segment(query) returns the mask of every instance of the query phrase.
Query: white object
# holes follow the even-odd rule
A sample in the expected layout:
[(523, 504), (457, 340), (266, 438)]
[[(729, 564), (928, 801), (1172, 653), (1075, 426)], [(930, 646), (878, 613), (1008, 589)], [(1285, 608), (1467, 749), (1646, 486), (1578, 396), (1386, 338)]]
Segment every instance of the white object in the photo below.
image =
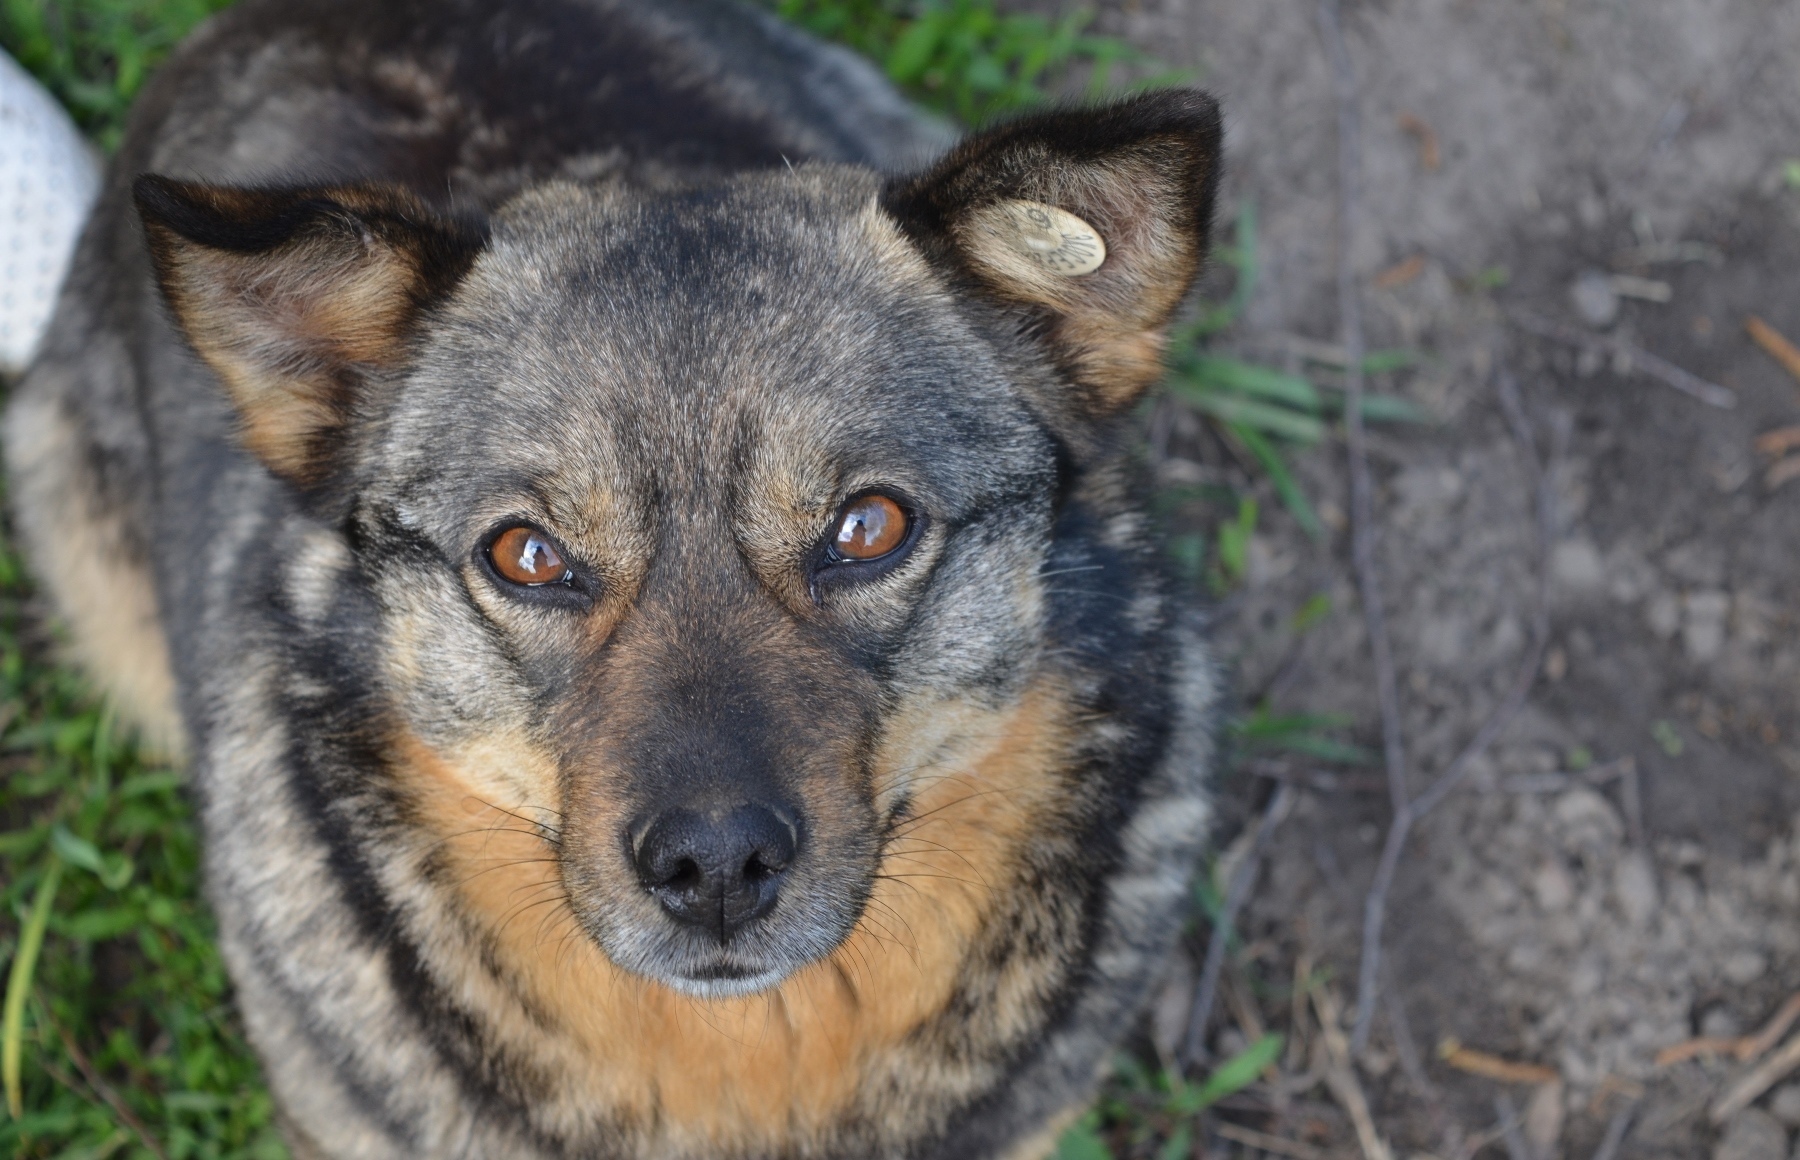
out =
[(55, 300), (80, 233), (99, 191), (99, 167), (94, 153), (58, 102), (9, 56), (0, 51), (0, 371), (16, 374), (30, 361), (49, 322)]
[(999, 203), (1011, 232), (1010, 244), (1022, 256), (1048, 271), (1062, 276), (1076, 276), (1096, 270), (1105, 260), (1106, 248), (1098, 233), (1086, 221), (1062, 209), (1034, 201), (1010, 200)]

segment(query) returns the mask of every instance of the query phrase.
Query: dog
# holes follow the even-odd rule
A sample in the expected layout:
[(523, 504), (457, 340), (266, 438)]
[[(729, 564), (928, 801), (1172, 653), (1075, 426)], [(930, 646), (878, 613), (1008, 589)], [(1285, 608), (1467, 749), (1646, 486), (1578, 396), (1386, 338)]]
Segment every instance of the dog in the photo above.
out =
[(249, 0), (204, 24), (147, 85), (77, 254), (43, 350), (10, 401), (5, 432), (17, 529), (76, 656), (145, 740), (190, 767), (223, 952), (291, 1148), (299, 1158), (1025, 1157), (1049, 1152), (1138, 1016), (1178, 932), (1207, 820), (1214, 670), (1159, 563), (1130, 416), (1159, 377), (1166, 329), (1202, 267), (1220, 161), (1214, 101), (1185, 89), (1028, 116), (956, 142), (857, 59), (728, 0)]

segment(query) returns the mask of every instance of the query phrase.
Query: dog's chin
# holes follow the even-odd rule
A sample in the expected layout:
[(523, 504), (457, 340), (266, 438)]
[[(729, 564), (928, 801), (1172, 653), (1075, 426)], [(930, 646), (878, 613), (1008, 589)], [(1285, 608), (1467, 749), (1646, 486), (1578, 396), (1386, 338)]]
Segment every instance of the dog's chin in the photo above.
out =
[(805, 948), (813, 953), (783, 953), (778, 948), (700, 948), (679, 945), (678, 941), (653, 937), (634, 939), (596, 939), (603, 953), (619, 968), (665, 986), (682, 995), (705, 999), (729, 999), (770, 991), (803, 968), (828, 954), (831, 948), (822, 946)]
[(752, 995), (773, 989), (793, 974), (797, 967), (787, 966), (770, 969), (754, 974), (722, 974), (699, 977), (670, 974), (656, 976), (657, 980), (679, 993), (692, 997), (706, 999), (728, 999)]

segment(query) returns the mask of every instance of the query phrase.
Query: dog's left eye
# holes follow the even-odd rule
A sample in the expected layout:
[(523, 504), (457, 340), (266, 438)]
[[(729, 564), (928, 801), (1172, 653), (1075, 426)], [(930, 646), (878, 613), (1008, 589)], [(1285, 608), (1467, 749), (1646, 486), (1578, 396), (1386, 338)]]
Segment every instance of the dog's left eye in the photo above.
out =
[(555, 545), (544, 534), (528, 526), (520, 525), (508, 529), (495, 538), (489, 548), (489, 557), (495, 571), (505, 580), (523, 586), (537, 586), (568, 581), (571, 573)]
[(852, 502), (841, 511), (830, 548), (841, 560), (868, 561), (878, 559), (895, 551), (907, 540), (910, 522), (906, 513), (896, 501), (883, 495), (868, 495)]

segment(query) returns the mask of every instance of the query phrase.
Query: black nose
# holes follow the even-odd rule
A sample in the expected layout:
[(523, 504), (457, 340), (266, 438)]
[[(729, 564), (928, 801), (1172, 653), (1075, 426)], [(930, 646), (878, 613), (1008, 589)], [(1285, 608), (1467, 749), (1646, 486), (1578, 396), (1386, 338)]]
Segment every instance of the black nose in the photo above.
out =
[(715, 817), (680, 807), (655, 817), (638, 843), (633, 857), (642, 883), (674, 919), (708, 931), (724, 942), (745, 925), (769, 912), (776, 903), (781, 877), (795, 857), (797, 837), (793, 825), (768, 807), (747, 803)]

